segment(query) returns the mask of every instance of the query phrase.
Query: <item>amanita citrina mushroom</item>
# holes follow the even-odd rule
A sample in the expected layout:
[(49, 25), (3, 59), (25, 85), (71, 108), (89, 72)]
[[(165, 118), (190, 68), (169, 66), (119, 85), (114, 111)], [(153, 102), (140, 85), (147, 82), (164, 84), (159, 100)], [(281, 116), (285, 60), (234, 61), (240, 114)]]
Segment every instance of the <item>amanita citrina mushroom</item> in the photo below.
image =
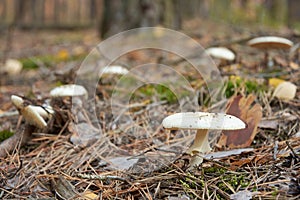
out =
[(86, 89), (82, 86), (80, 85), (70, 84), (66, 84), (68, 85), (63, 85), (55, 88), (50, 91), (50, 96), (53, 97), (71, 97), (82, 96), (86, 98), (88, 97), (88, 93)]
[[(236, 117), (231, 115), (219, 113), (195, 112), (187, 112), (185, 113), (178, 113), (171, 115), (167, 117), (163, 120), (162, 124), (165, 129), (174, 130), (182, 129), (189, 130), (197, 130), (196, 136), (193, 144), (186, 153), (193, 155), (191, 156), (195, 156), (198, 154), (204, 154), (210, 152), (211, 148), (208, 139), (208, 130), (234, 130), (243, 129), (247, 126), (243, 121)], [(191, 162), (192, 166), (198, 165), (203, 161), (198, 159), (198, 160), (194, 158)]]
[(235, 55), (234, 52), (233, 52), (227, 48), (223, 47), (210, 47), (212, 48), (207, 48), (205, 51), (207, 54), (213, 57), (223, 60), (229, 61), (233, 61), (235, 59)]
[(101, 72), (103, 74), (115, 74), (124, 75), (128, 73), (129, 71), (125, 68), (121, 66), (117, 65), (110, 65), (112, 66), (108, 66), (104, 68)]
[(273, 66), (273, 60), (269, 55), (267, 51), (271, 49), (289, 49), (293, 46), (293, 42), (285, 38), (274, 36), (265, 36), (261, 37), (257, 37), (252, 39), (248, 41), (248, 45), (255, 48), (260, 49), (265, 51), (266, 63), (269, 68)]
[(21, 115), (22, 115), (26, 122), (27, 123), (41, 129), (46, 127), (47, 125), (45, 119), (49, 119), (54, 112), (51, 107), (46, 108), (40, 107), (42, 106), (26, 105), (24, 104), (24, 100), (20, 97), (15, 95), (11, 95), (11, 100), (13, 104), (19, 111)]
[(29, 139), (34, 131), (38, 128), (42, 129), (46, 127), (47, 125), (45, 119), (49, 119), (54, 113), (53, 109), (49, 106), (46, 108), (39, 106), (32, 105), (28, 105), (21, 97), (15, 95), (11, 95), (11, 100), (13, 104), (18, 110), (19, 112), (22, 116), (25, 121), (25, 128), (22, 130), (18, 130), (14, 135), (7, 139), (2, 142), (1, 141), (0, 150), (0, 158), (2, 157), (6, 157), (9, 153), (13, 151), (17, 145), (18, 144), (20, 144), (20, 146), (24, 145)]

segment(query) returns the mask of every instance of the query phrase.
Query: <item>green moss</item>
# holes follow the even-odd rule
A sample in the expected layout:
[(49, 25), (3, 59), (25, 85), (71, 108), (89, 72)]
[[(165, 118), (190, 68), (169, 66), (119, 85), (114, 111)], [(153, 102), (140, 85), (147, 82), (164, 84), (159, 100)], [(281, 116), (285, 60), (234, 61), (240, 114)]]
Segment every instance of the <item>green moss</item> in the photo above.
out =
[[(158, 97), (160, 101), (164, 101), (164, 100), (171, 104), (175, 103), (177, 102), (177, 98), (175, 94), (169, 89), (166, 87), (162, 85), (156, 84), (158, 85), (149, 84), (141, 87), (134, 92), (131, 98), (133, 100), (139, 101), (140, 100), (144, 100), (153, 96), (157, 96)], [(180, 95), (184, 95), (184, 93)]]
[(233, 192), (229, 189), (228, 185), (235, 189), (240, 188), (245, 188), (249, 185), (249, 181), (247, 181), (245, 177), (245, 173), (233, 173), (225, 168), (224, 168), (217, 166), (211, 166), (213, 167), (204, 168), (202, 169), (205, 176), (207, 176), (219, 177), (217, 178), (215, 183), (219, 189), (220, 188), (223, 192), (224, 191), (230, 194)]
[(243, 91), (246, 93), (244, 94), (259, 93), (267, 90), (267, 87), (264, 85), (259, 83), (255, 80), (240, 79), (240, 78), (238, 79), (228, 80), (225, 84), (225, 94), (226, 98), (229, 98), (235, 94), (239, 91)]
[(278, 191), (275, 187), (272, 193), (272, 197), (273, 195), (274, 197), (278, 195), (279, 192)]
[(0, 142), (1, 142), (10, 137), (15, 134), (13, 133), (15, 132), (12, 132), (8, 130), (4, 130), (0, 131)]
[(75, 56), (70, 56), (66, 58), (60, 57), (56, 55), (43, 55), (31, 57), (26, 58), (22, 58), (19, 60), (22, 64), (24, 69), (37, 69), (41, 64), (47, 67), (50, 67), (56, 64), (61, 62), (65, 62), (75, 60), (80, 60), (86, 57), (88, 55), (86, 54), (81, 54), (83, 55)]
[(220, 175), (224, 174), (224, 172), (225, 174), (227, 170), (224, 168), (222, 168), (215, 166), (207, 168), (203, 168), (203, 173), (208, 174), (212, 174), (212, 173), (219, 176)]

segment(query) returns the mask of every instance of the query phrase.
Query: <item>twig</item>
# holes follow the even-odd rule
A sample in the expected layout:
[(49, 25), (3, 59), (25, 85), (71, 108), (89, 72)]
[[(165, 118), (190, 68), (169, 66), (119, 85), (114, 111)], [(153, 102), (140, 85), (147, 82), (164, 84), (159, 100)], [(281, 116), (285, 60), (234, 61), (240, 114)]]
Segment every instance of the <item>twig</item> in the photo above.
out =
[(5, 117), (9, 117), (19, 115), (19, 112), (17, 111), (13, 111), (11, 112), (7, 112), (0, 114), (0, 118)]
[(298, 161), (300, 159), (298, 155), (296, 154), (294, 150), (290, 145), (288, 141), (286, 141), (286, 143), (288, 147), (291, 151), (293, 155), (294, 158)]
[(278, 147), (278, 141), (275, 141), (274, 148), (274, 152), (273, 157), (275, 161), (277, 159)]
[(85, 174), (79, 174), (77, 175), (79, 178), (88, 179), (105, 180), (109, 180), (107, 179), (113, 180), (117, 180), (122, 181), (128, 183), (129, 183), (129, 181), (123, 178), (118, 176), (108, 175), (101, 175)]

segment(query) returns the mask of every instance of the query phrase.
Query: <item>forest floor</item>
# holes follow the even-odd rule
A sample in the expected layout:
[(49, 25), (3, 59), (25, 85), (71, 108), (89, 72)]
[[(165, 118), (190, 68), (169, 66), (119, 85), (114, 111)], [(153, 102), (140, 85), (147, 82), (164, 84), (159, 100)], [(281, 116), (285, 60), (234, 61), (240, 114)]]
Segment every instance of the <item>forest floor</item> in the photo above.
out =
[[(266, 66), (265, 53), (248, 46), (247, 41), (255, 36), (272, 35), (282, 36), (299, 45), (300, 34), (286, 28), (274, 29), (255, 29), (195, 20), (186, 24), (183, 32), (197, 41), (205, 48), (213, 46), (226, 46), (236, 53), (235, 61), (224, 61), (212, 58), (224, 81), (217, 102), (213, 99), (204, 79), (197, 72), (185, 70), (191, 64), (181, 60), (173, 53), (150, 49), (131, 52), (117, 59), (113, 64), (120, 64), (130, 69), (145, 63), (158, 63), (170, 66), (187, 79), (195, 94), (193, 99), (185, 98), (186, 90), (179, 86), (177, 91), (184, 96), (174, 95), (169, 88), (148, 84), (140, 86), (133, 91), (126, 91), (127, 87), (117, 84), (128, 84), (132, 79), (124, 80), (118, 75), (102, 76), (100, 81), (96, 83), (93, 102), (87, 102), (82, 99), (84, 105), (77, 107), (70, 98), (53, 98), (48, 94), (53, 88), (64, 84), (79, 83), (77, 71), (88, 54), (100, 41), (95, 30), (77, 30), (73, 31), (55, 30), (37, 30), (33, 31), (15, 30), (3, 33), (0, 39), (2, 58), (12, 58), (20, 60), (24, 68), (19, 74), (9, 74), (1, 71), (0, 90), (0, 139), (4, 140), (12, 133), (19, 136), (20, 142), (25, 131), (31, 131), (29, 139), (21, 143), (16, 143), (9, 154), (0, 158), (0, 199), (161, 199), (176, 200), (201, 199), (300, 199), (300, 49), (294, 48), (290, 50), (269, 50), (273, 63), (272, 68)], [(194, 131), (169, 131), (162, 128), (161, 121), (170, 114), (181, 111), (179, 104), (195, 104), (195, 98), (198, 111), (229, 112), (235, 105), (239, 113), (233, 112), (247, 123), (248, 137), (235, 138), (231, 145), (223, 145), (220, 132), (210, 132), (210, 139), (213, 157), (206, 156), (201, 164), (194, 168), (190, 166), (191, 156), (185, 153), (193, 138)], [(11, 101), (11, 95), (18, 95), (25, 99), (28, 104), (41, 105), (45, 102), (49, 102), (55, 111), (46, 128), (31, 130), (25, 120), (20, 117)], [(297, 91), (293, 99), (279, 99), (273, 96), (275, 88), (283, 81), (289, 81), (296, 85)], [(145, 75), (141, 78), (175, 80), (158, 70), (157, 74)], [(128, 105), (112, 101), (124, 94), (131, 94)], [(92, 118), (91, 105), (95, 107), (96, 119)], [(237, 144), (240, 139), (246, 140), (244, 145)], [(77, 114), (73, 113), (72, 107), (78, 109)], [(221, 156), (217, 157), (215, 152), (219, 152)], [(94, 124), (98, 122), (99, 127)]]

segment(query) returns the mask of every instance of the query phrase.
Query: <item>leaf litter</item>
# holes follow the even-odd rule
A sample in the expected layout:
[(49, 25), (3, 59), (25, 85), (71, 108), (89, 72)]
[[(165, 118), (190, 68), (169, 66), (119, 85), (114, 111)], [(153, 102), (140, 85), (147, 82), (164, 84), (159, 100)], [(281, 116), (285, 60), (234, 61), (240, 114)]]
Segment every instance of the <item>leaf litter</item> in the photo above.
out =
[[(243, 141), (247, 148), (243, 149), (241, 143), (224, 143), (234, 149), (227, 151), (220, 151), (215, 147), (215, 151), (206, 156), (201, 166), (187, 172), (190, 156), (185, 154), (177, 155), (163, 148), (162, 144), (166, 142), (184, 144), (188, 147), (193, 135), (189, 133), (190, 140), (182, 141), (181, 132), (167, 134), (161, 127), (147, 124), (149, 115), (175, 113), (177, 105), (168, 101), (160, 104), (161, 100), (159, 96), (149, 97), (142, 90), (133, 100), (132, 105), (143, 105), (124, 110), (125, 115), (134, 114), (134, 120), (139, 121), (140, 127), (133, 127), (129, 124), (124, 124), (128, 132), (122, 132), (118, 124), (110, 124), (112, 118), (109, 114), (109, 105), (108, 98), (111, 93), (111, 84), (98, 86), (98, 98), (99, 116), (101, 127), (96, 135), (91, 121), (83, 113), (79, 119), (70, 112), (71, 102), (69, 98), (51, 101), (56, 114), (53, 121), (48, 122), (49, 129), (43, 130), (36, 129), (32, 131), (32, 138), (22, 145), (17, 143), (7, 157), (0, 158), (0, 198), (7, 199), (43, 198), (122, 199), (227, 199), (233, 198), (272, 199), (298, 199), (300, 194), (300, 142), (299, 137), (294, 137), (300, 132), (300, 111), (299, 89), (294, 99), (284, 100), (273, 98), (270, 90), (254, 91), (250, 93), (246, 90), (244, 85), (239, 85), (238, 90), (232, 98), (228, 105), (236, 104), (240, 101), (244, 102), (238, 107), (249, 114), (240, 114), (252, 129)], [(2, 114), (16, 111), (9, 103), (10, 95), (14, 94), (27, 96), (34, 100), (43, 101), (40, 97), (48, 98), (51, 84), (45, 89), (31, 93), (33, 88), (16, 85), (12, 85), (7, 79), (7, 84), (1, 85), (0, 105)], [(17, 133), (24, 128), (24, 122), (19, 120), (17, 115), (8, 114), (0, 117), (0, 122), (9, 121), (8, 127), (0, 126), (1, 130), (10, 129)], [(280, 79), (292, 81), (299, 88), (300, 77), (295, 64), (286, 69), (294, 72), (289, 75), (283, 74)], [(123, 61), (134, 65), (139, 58), (146, 61), (154, 58), (155, 53), (140, 52)], [(235, 74), (237, 70), (231, 70), (227, 72), (247, 78), (246, 74), (250, 74), (256, 72), (255, 62), (248, 62), (247, 68), (239, 74)], [(202, 95), (199, 99), (200, 110), (207, 110), (205, 102), (205, 90), (201, 90)], [(239, 54), (247, 54), (247, 49), (239, 51), (242, 45), (233, 43), (231, 47)], [(159, 159), (161, 154), (174, 157), (174, 161), (168, 164)], [(83, 122), (77, 130), (72, 129), (72, 123), (79, 121)], [(153, 171), (151, 165), (159, 160), (163, 164)], [(144, 136), (150, 132), (156, 139), (150, 139)], [(132, 152), (139, 150), (140, 155), (133, 157)], [(50, 78), (43, 81), (51, 83), (56, 79)], [(202, 84), (195, 84), (196, 90), (201, 88)], [(25, 79), (31, 75), (23, 71)], [(189, 73), (191, 79), (199, 79)], [(134, 165), (135, 173), (129, 173)], [(253, 101), (262, 107), (253, 106)], [(298, 65), (299, 60), (291, 60)], [(89, 137), (85, 137), (85, 133), (90, 133)], [(151, 102), (143, 103), (150, 98)], [(274, 124), (266, 125), (266, 121)], [(277, 62), (284, 62), (277, 58)], [(146, 153), (149, 160), (145, 160)], [(145, 166), (150, 169), (145, 171)], [(103, 137), (104, 132), (107, 137)]]

